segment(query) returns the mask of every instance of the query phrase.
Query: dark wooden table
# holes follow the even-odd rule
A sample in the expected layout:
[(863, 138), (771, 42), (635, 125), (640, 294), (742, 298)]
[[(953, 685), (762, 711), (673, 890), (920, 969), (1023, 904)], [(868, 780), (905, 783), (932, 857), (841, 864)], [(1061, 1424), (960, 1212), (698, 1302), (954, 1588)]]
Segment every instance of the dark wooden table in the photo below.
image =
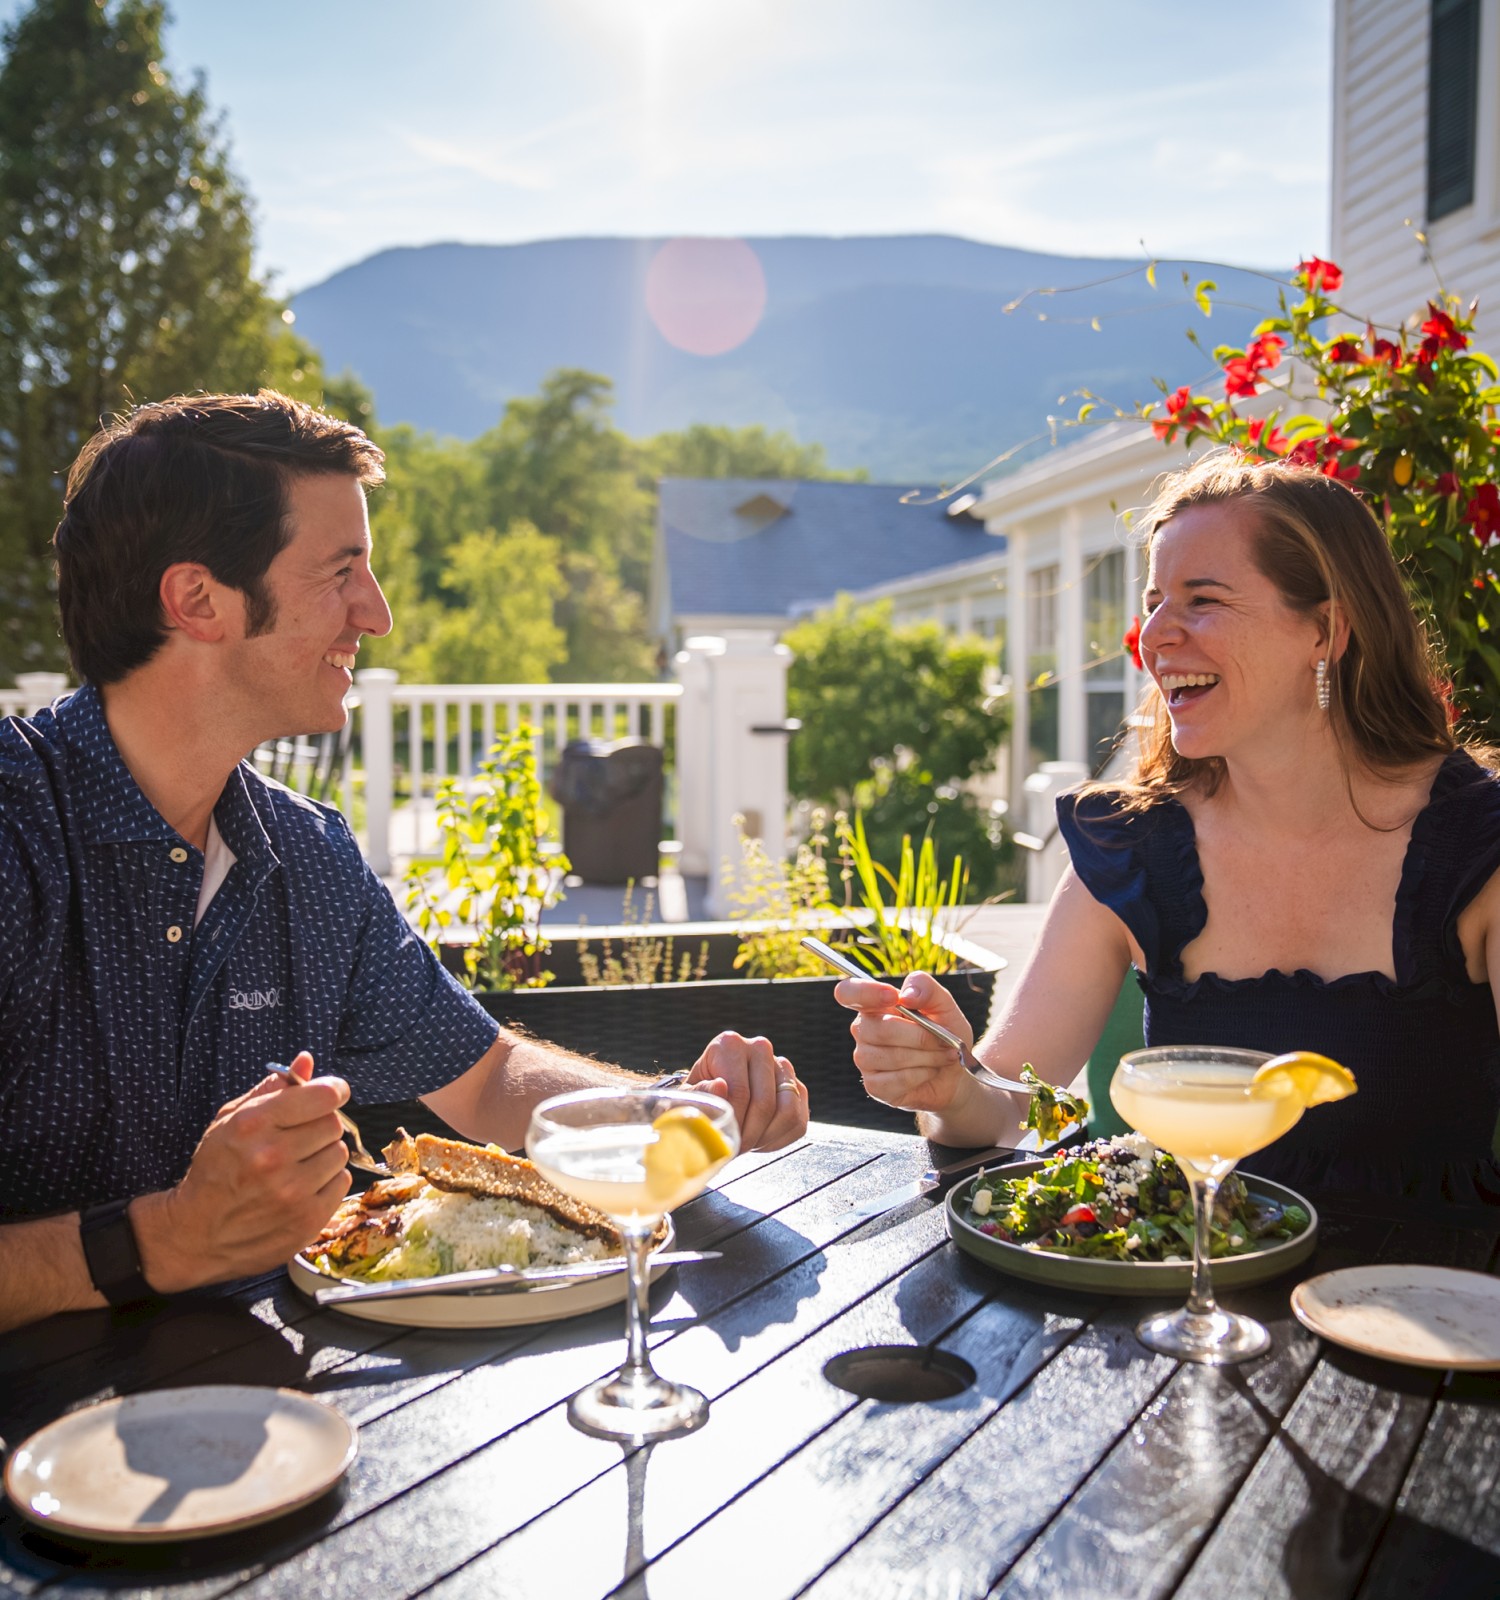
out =
[[(976, 1596), (1366, 1597), (1500, 1595), (1500, 1379), (1404, 1369), (1322, 1346), (1289, 1316), (1290, 1279), (1225, 1298), (1273, 1326), (1274, 1352), (1228, 1372), (1180, 1366), (1144, 1351), (1131, 1332), (1143, 1305), (1030, 1289), (969, 1261), (946, 1240), (940, 1208), (923, 1200), (855, 1228), (847, 1211), (927, 1164), (921, 1141), (824, 1126), (794, 1151), (736, 1162), (718, 1189), (677, 1214), (683, 1243), (724, 1249), (724, 1260), (679, 1270), (657, 1287), (654, 1345), (661, 1370), (710, 1394), (714, 1413), (701, 1433), (631, 1453), (572, 1431), (562, 1409), (569, 1393), (619, 1362), (621, 1310), (560, 1324), (477, 1335), (403, 1332), (313, 1309), (281, 1276), (146, 1312), (64, 1316), (0, 1339), (0, 1435), (10, 1441), (80, 1402), (137, 1389), (215, 1381), (291, 1385), (326, 1399), (360, 1424), (361, 1453), (345, 1485), (305, 1512), (234, 1538), (149, 1550), (69, 1549), (47, 1541), (7, 1508), (0, 1523), (0, 1585), (7, 1594), (354, 1596), (605, 1596)], [(1500, 1215), (1427, 1219), (1333, 1202), (1311, 1272), (1364, 1261), (1423, 1261), (1491, 1269)], [(826, 1381), (824, 1363), (853, 1347), (931, 1344), (973, 1366), (974, 1386), (949, 1401), (908, 1405), (860, 1401)]]

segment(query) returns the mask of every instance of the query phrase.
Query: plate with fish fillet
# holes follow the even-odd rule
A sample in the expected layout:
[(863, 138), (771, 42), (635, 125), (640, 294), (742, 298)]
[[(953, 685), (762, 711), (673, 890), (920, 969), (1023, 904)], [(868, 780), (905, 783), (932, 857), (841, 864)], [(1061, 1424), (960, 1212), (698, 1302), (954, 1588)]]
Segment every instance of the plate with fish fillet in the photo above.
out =
[[(311, 1298), (330, 1285), (416, 1281), (485, 1269), (521, 1270), (531, 1279), (523, 1289), (504, 1293), (443, 1292), (390, 1299), (340, 1300), (335, 1310), (365, 1320), (411, 1327), (473, 1329), (522, 1325), (568, 1318), (624, 1302), (628, 1279), (624, 1270), (596, 1278), (547, 1281), (547, 1269), (623, 1261), (623, 1241), (611, 1218), (556, 1188), (529, 1161), (498, 1149), (424, 1134), (413, 1138), (402, 1130), (383, 1153), (393, 1175), (344, 1200), (320, 1233), (287, 1267), (294, 1285)], [(669, 1216), (659, 1226), (652, 1248), (669, 1249), (674, 1235)]]

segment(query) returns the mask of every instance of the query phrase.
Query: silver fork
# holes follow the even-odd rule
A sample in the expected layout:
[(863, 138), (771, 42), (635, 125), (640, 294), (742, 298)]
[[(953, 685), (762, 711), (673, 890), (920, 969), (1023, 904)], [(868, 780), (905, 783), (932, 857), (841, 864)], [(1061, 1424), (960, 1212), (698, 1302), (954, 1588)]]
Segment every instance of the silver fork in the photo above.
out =
[[(917, 1011), (898, 1003), (890, 1008), (945, 1042), (957, 1052), (965, 1069), (976, 1078), (991, 1085), (1031, 1096), (1031, 1087), (1021, 1082), (1002, 1077), (980, 1062), (971, 1049), (959, 1036)], [(827, 963), (851, 977), (869, 981), (871, 974), (816, 937), (804, 935), (799, 942)]]
[[(336, 1114), (343, 1130), (349, 1135), (353, 1150), (348, 1157), (350, 1165), (381, 1177), (392, 1176), (389, 1167), (375, 1159), (365, 1147), (358, 1127), (354, 1120), (343, 1111), (339, 1109)], [(275, 1062), (266, 1064), (266, 1071), (280, 1078), (289, 1085), (300, 1086), (305, 1082), (292, 1072), (289, 1067)]]

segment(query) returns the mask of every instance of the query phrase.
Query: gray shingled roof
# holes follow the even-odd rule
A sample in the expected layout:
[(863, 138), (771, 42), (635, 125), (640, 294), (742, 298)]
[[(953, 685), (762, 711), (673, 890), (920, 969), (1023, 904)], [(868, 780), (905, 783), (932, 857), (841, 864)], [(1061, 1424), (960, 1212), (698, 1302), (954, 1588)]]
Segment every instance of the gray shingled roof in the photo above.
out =
[[(659, 517), (673, 614), (786, 615), (799, 605), (1002, 551), (1006, 543), (968, 516), (948, 516), (949, 500), (928, 504), (902, 504), (907, 487), (851, 482), (667, 478), (660, 481)], [(930, 499), (935, 490), (922, 489), (918, 498)]]

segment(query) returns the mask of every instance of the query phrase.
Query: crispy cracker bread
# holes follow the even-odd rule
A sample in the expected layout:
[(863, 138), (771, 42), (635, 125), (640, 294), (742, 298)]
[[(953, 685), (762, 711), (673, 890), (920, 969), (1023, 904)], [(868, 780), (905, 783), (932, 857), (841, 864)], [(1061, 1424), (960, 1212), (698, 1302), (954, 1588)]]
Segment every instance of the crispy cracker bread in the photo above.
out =
[(620, 1232), (608, 1216), (566, 1194), (546, 1179), (528, 1159), (510, 1156), (495, 1146), (481, 1146), (425, 1134), (413, 1137), (398, 1128), (396, 1139), (382, 1152), (392, 1173), (414, 1173), (438, 1189), (515, 1200), (538, 1208), (579, 1233), (618, 1246)]

